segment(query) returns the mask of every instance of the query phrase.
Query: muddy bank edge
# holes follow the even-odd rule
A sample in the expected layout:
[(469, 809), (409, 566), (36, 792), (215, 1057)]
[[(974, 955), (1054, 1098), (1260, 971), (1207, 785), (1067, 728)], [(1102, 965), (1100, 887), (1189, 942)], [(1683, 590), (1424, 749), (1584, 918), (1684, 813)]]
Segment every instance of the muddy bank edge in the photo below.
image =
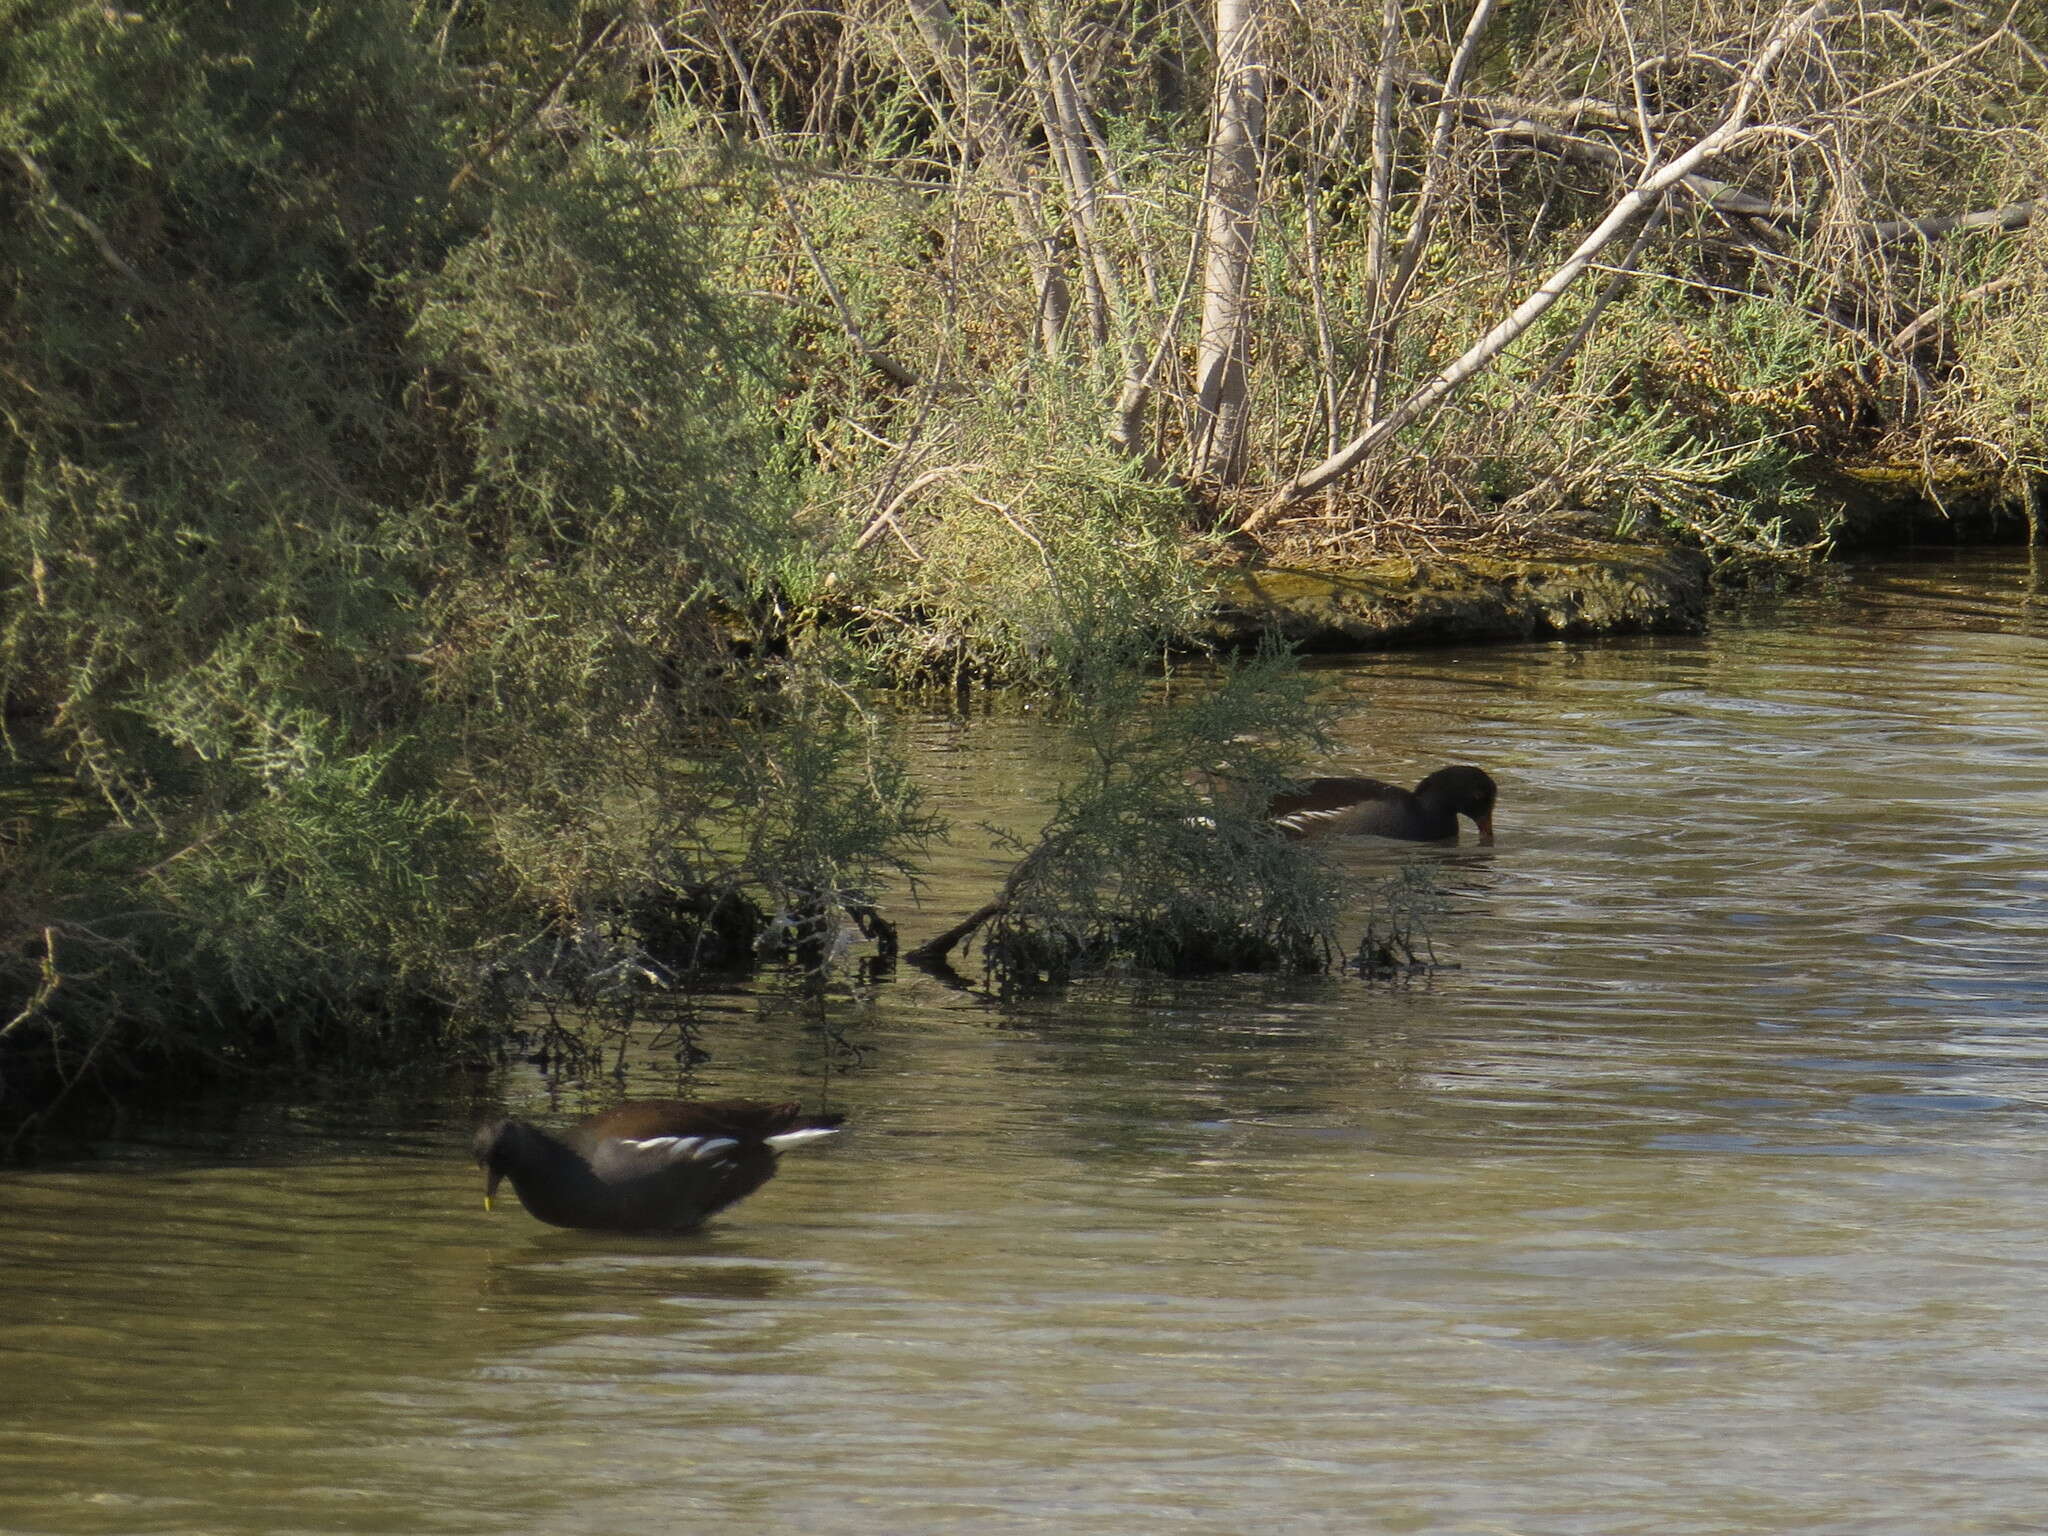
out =
[(1705, 626), (1709, 565), (1697, 552), (1654, 546), (1602, 545), (1539, 557), (1521, 558), (1462, 555), (1395, 557), (1325, 570), (1269, 566), (1218, 573), (1218, 603), (1211, 620), (1211, 638), (1225, 647), (1247, 646), (1271, 633), (1306, 650), (1326, 651), (1607, 634), (1697, 632)]

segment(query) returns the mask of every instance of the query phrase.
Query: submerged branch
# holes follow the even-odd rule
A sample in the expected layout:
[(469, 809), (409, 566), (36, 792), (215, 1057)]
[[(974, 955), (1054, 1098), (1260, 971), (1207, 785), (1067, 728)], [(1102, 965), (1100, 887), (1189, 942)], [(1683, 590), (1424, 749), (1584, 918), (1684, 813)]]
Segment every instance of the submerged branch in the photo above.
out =
[(903, 954), (902, 958), (908, 963), (927, 970), (951, 969), (949, 957), (952, 950), (967, 940), (987, 922), (1009, 911), (1009, 902), (1006, 896), (989, 903), (932, 939)]

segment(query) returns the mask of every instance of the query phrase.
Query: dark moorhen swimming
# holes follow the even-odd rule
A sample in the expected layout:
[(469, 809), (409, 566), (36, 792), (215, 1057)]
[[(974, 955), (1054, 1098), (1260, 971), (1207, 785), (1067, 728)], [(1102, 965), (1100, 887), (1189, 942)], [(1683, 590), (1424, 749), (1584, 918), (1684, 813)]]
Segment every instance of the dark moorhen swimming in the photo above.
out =
[(1275, 795), (1267, 810), (1273, 821), (1293, 836), (1342, 833), (1365, 834), (1415, 841), (1443, 841), (1457, 838), (1459, 814), (1469, 817), (1478, 828), (1480, 844), (1493, 843), (1492, 816), (1497, 790), (1494, 780), (1480, 768), (1462, 765), (1437, 769), (1411, 790), (1366, 777), (1332, 777), (1307, 780), (1300, 791)]
[(685, 1231), (758, 1189), (775, 1174), (780, 1150), (834, 1133), (845, 1117), (835, 1113), (806, 1114), (796, 1102), (632, 1100), (587, 1119), (557, 1136), (516, 1118), (485, 1124), (475, 1134), (474, 1156), (486, 1175), (485, 1208), (490, 1210), (500, 1179), (509, 1178), (524, 1207), (536, 1218), (556, 1226), (631, 1231)]

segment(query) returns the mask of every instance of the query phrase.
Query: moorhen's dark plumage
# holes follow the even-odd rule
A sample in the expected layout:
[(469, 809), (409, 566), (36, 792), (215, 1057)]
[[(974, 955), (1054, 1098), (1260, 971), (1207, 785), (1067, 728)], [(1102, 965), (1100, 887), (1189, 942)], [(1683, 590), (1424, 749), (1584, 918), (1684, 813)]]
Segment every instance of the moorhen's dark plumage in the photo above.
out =
[(1308, 779), (1299, 792), (1276, 794), (1267, 811), (1276, 824), (1295, 836), (1328, 833), (1368, 834), (1414, 841), (1444, 841), (1458, 837), (1457, 817), (1462, 813), (1476, 823), (1481, 844), (1493, 843), (1491, 818), (1497, 791), (1494, 780), (1480, 768), (1463, 765), (1440, 768), (1426, 777), (1412, 791), (1364, 776)]
[(490, 1210), (500, 1179), (509, 1179), (528, 1213), (556, 1226), (633, 1231), (687, 1231), (758, 1189), (775, 1174), (780, 1150), (833, 1133), (845, 1116), (833, 1113), (805, 1114), (797, 1102), (640, 1100), (625, 1102), (555, 1136), (517, 1118), (485, 1124), (475, 1135), (474, 1156), (486, 1175), (485, 1208)]

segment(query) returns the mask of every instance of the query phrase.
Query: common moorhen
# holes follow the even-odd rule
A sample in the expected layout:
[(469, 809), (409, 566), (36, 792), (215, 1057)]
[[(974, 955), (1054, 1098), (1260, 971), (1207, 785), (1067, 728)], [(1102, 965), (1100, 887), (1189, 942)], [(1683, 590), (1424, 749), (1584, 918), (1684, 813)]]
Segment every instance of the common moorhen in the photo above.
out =
[(1299, 792), (1276, 794), (1267, 811), (1279, 827), (1295, 836), (1328, 833), (1369, 834), (1414, 841), (1454, 840), (1458, 834), (1457, 818), (1462, 813), (1477, 825), (1481, 845), (1493, 843), (1491, 818), (1498, 790), (1492, 777), (1477, 767), (1461, 765), (1441, 768), (1427, 776), (1412, 791), (1366, 777), (1332, 777), (1307, 780)]
[(556, 1136), (515, 1118), (480, 1126), (473, 1143), (476, 1160), (486, 1174), (485, 1208), (490, 1211), (500, 1178), (509, 1178), (523, 1205), (534, 1217), (556, 1226), (633, 1231), (681, 1231), (697, 1227), (713, 1214), (754, 1192), (775, 1174), (780, 1150), (833, 1133), (846, 1117), (835, 1113), (806, 1114), (797, 1102), (629, 1100)]

